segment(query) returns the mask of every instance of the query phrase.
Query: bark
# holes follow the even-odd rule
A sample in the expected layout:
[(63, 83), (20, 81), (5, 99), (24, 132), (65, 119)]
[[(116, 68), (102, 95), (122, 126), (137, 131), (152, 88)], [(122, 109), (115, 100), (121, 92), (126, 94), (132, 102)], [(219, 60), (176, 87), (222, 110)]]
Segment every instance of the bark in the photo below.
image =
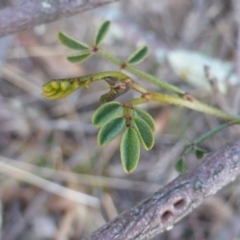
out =
[(31, 0), (31, 1), (15, 6), (5, 8), (0, 11), (0, 37), (7, 35), (12, 34), (28, 29), (32, 28), (37, 25), (44, 24), (55, 21), (61, 18), (67, 17), (82, 12), (113, 2), (117, 2), (119, 0)]
[(182, 175), (181, 175), (154, 194), (140, 203), (136, 206), (118, 216), (117, 218), (102, 227), (88, 237), (84, 238), (84, 240), (140, 240), (150, 239), (159, 233), (171, 229), (175, 223), (191, 212), (195, 208), (202, 203), (205, 198), (214, 194), (223, 187), (235, 179), (240, 172), (240, 137), (232, 143), (222, 148), (218, 151), (207, 156), (197, 168)]

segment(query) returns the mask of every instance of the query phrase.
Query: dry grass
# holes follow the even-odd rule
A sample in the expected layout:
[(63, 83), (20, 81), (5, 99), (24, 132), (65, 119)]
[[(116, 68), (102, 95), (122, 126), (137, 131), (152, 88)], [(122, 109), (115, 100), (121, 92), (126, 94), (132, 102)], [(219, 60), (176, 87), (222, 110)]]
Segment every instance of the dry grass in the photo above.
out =
[[(122, 170), (119, 155), (119, 142), (118, 138), (105, 147), (98, 147), (96, 140), (97, 131), (91, 123), (91, 117), (94, 111), (99, 105), (99, 97), (107, 89), (104, 84), (95, 84), (87, 91), (79, 91), (64, 100), (46, 101), (41, 96), (41, 86), (50, 79), (83, 75), (118, 68), (96, 57), (84, 64), (71, 64), (64, 58), (67, 50), (57, 42), (57, 31), (62, 30), (82, 40), (90, 41), (98, 24), (105, 19), (113, 20), (112, 31), (104, 47), (120, 58), (126, 59), (136, 46), (144, 42), (149, 46), (151, 53), (148, 59), (139, 67), (148, 72), (177, 85), (208, 103), (218, 105), (233, 113), (239, 113), (238, 87), (230, 87), (225, 95), (209, 91), (195, 87), (181, 80), (163, 60), (162, 56), (169, 50), (185, 49), (203, 53), (221, 60), (235, 62), (237, 43), (237, 29), (233, 1), (225, 0), (218, 1), (196, 0), (169, 0), (157, 1), (132, 0), (113, 4), (53, 23), (30, 30), (0, 41), (1, 74), (0, 83), (0, 190), (3, 212), (2, 240), (26, 239), (40, 239), (75, 240), (87, 235), (107, 221), (113, 218), (119, 213), (127, 209), (177, 176), (174, 166), (188, 139), (193, 140), (208, 130), (218, 126), (222, 121), (189, 110), (149, 103), (143, 107), (147, 108), (154, 118), (157, 126), (155, 135), (156, 141), (155, 147), (149, 152), (142, 151), (140, 163), (134, 174), (126, 175)], [(155, 238), (168, 240), (185, 239), (203, 240), (240, 239), (239, 226), (240, 222), (239, 201), (240, 193), (237, 185), (232, 185), (213, 197), (173, 228), (173, 230)], [(212, 151), (239, 135), (239, 128), (233, 127), (218, 134), (211, 139), (203, 143), (202, 147)], [(188, 167), (193, 167), (198, 163), (193, 155), (188, 155)], [(189, 69), (194, 68), (194, 63), (189, 62)], [(132, 96), (127, 94), (120, 101)]]

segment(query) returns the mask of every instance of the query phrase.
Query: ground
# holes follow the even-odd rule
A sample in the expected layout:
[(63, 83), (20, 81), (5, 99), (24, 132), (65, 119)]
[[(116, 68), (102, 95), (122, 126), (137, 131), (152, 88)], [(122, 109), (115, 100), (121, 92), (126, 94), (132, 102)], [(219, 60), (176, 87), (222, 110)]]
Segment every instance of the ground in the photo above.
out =
[[(93, 84), (87, 91), (80, 90), (63, 100), (47, 101), (41, 95), (41, 86), (51, 79), (81, 76), (97, 72), (118, 70), (118, 67), (96, 56), (83, 64), (70, 64), (65, 57), (69, 51), (57, 41), (57, 31), (63, 31), (91, 45), (98, 24), (107, 19), (112, 21), (112, 28), (102, 47), (121, 59), (125, 59), (139, 46), (144, 43), (148, 45), (150, 53), (147, 59), (139, 65), (141, 69), (173, 84), (208, 104), (212, 104), (233, 114), (239, 114), (240, 94), (236, 84), (239, 78), (238, 72), (237, 43), (238, 24), (237, 1), (223, 0), (218, 1), (210, 0), (154, 0), (150, 1), (138, 0), (128, 1), (124, 0), (89, 11), (4, 38), (0, 40), (1, 75), (0, 80), (0, 182), (0, 190), (2, 206), (2, 240), (26, 239), (69, 239), (74, 240), (81, 239), (108, 221), (160, 188), (178, 175), (174, 166), (187, 144), (207, 131), (220, 125), (224, 121), (185, 108), (153, 103), (142, 105), (153, 117), (156, 125), (154, 148), (149, 152), (142, 150), (140, 162), (136, 170), (128, 175), (122, 169), (119, 154), (119, 137), (103, 148), (97, 145), (97, 130), (91, 123), (91, 117), (98, 106), (100, 96), (107, 91), (106, 83)], [(239, 186), (237, 181), (206, 201), (171, 230), (155, 238), (168, 240), (185, 239), (203, 240), (240, 239)], [(239, 127), (235, 126), (224, 130), (200, 145), (209, 152), (216, 150), (239, 135)], [(222, 81), (221, 86), (216, 83), (211, 87), (205, 77), (202, 62), (209, 63), (216, 82)], [(186, 155), (188, 169), (194, 168), (199, 162), (194, 154)], [(117, 100), (123, 102), (130, 98), (138, 96), (136, 92), (129, 92)], [(159, 91), (159, 89), (133, 76), (135, 80), (152, 90)], [(236, 79), (233, 83), (228, 79)]]

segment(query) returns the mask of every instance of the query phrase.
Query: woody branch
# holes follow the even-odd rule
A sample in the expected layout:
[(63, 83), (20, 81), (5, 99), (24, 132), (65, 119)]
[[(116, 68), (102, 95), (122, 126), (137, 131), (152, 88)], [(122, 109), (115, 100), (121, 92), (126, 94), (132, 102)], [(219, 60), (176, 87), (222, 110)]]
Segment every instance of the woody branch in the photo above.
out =
[(7, 35), (12, 34), (28, 29), (32, 28), (37, 25), (44, 24), (55, 21), (62, 18), (72, 16), (78, 13), (82, 12), (111, 3), (119, 1), (120, 0), (30, 0), (28, 2), (14, 6), (5, 8), (0, 11), (0, 37)]
[(191, 212), (195, 208), (202, 203), (205, 198), (214, 194), (223, 187), (235, 179), (240, 172), (240, 137), (234, 141), (234, 142), (207, 156), (197, 168), (187, 173), (180, 176), (158, 191), (148, 198), (144, 200), (136, 206), (118, 216), (117, 218), (102, 227), (84, 240), (141, 240), (150, 239), (159, 233), (171, 229), (175, 223)]

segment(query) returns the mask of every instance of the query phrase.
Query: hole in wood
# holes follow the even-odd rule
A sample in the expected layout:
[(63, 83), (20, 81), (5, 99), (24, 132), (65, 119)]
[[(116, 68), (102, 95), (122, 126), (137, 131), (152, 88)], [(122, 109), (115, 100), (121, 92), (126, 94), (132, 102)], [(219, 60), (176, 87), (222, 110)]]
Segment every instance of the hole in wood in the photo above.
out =
[(162, 214), (161, 218), (163, 222), (165, 222), (169, 220), (169, 219), (173, 217), (173, 213), (170, 211), (166, 211)]
[(182, 199), (178, 200), (178, 201), (173, 204), (175, 205), (173, 205), (175, 209), (182, 209), (180, 208), (184, 207), (185, 203), (185, 200), (183, 199)]

